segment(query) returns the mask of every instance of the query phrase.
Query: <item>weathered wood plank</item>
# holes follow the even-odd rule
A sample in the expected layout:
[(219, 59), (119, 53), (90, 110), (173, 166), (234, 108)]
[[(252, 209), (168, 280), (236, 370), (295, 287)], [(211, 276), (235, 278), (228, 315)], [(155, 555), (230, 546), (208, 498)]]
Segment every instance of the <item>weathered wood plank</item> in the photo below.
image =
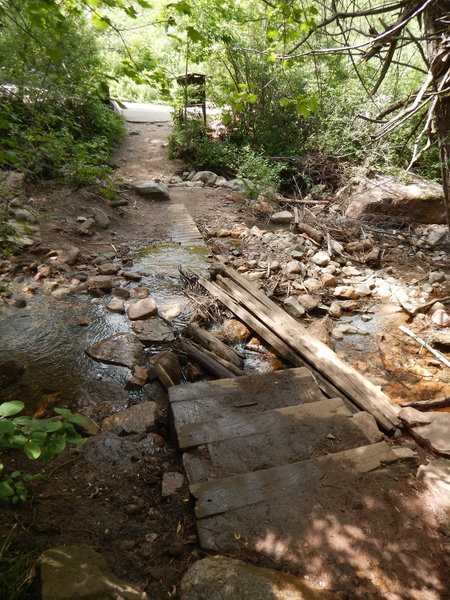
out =
[(241, 370), (243, 366), (243, 359), (237, 354), (235, 350), (218, 339), (213, 336), (210, 332), (202, 328), (195, 323), (191, 323), (184, 329), (183, 333), (186, 337), (190, 337), (202, 346), (217, 355), (233, 364)]
[(393, 462), (398, 459), (385, 441), (374, 444), (287, 465), (234, 476), (216, 481), (209, 481), (189, 486), (191, 493), (197, 500), (195, 510), (196, 518), (201, 519), (216, 515), (242, 507), (264, 502), (289, 495), (331, 474), (335, 476), (340, 471), (356, 473), (365, 473), (375, 469), (385, 463)]
[(324, 399), (319, 402), (290, 406), (248, 415), (229, 415), (225, 417), (181, 426), (176, 428), (179, 447), (185, 449), (205, 444), (233, 438), (249, 436), (271, 430), (280, 432), (287, 427), (294, 427), (302, 418), (311, 417), (317, 419), (326, 419), (334, 415), (338, 415), (351, 417), (351, 413), (340, 398)]
[(189, 342), (186, 340), (181, 341), (181, 349), (191, 358), (203, 368), (213, 375), (220, 378), (226, 378), (235, 377), (244, 373), (242, 371), (236, 372), (236, 367), (231, 364), (224, 366), (223, 361), (218, 359), (210, 352), (197, 346), (194, 342)]
[(398, 409), (387, 395), (377, 388), (367, 379), (348, 364), (341, 360), (334, 351), (308, 333), (307, 329), (302, 326), (294, 319), (274, 303), (272, 308), (268, 308), (267, 301), (259, 302), (257, 297), (261, 292), (252, 288), (250, 292), (241, 285), (219, 275), (217, 279), (221, 287), (258, 319), (263, 320), (266, 326), (273, 330), (295, 353), (299, 353), (338, 388), (342, 392), (361, 408), (373, 414), (383, 427), (389, 430), (400, 424), (397, 417)]

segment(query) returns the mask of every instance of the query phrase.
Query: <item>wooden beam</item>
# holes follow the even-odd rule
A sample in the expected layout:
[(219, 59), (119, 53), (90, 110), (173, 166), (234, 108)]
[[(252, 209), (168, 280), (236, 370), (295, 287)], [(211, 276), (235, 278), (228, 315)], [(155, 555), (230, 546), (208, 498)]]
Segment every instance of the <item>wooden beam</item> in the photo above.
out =
[[(219, 378), (230, 378), (243, 375), (243, 371), (238, 370), (235, 366), (230, 363), (226, 366), (222, 364), (227, 362), (222, 359), (218, 360), (219, 357), (217, 357), (207, 350), (201, 348), (193, 342), (183, 340), (181, 343), (181, 348), (188, 356), (194, 360), (203, 368), (213, 375)], [(239, 371), (236, 374), (235, 370)]]

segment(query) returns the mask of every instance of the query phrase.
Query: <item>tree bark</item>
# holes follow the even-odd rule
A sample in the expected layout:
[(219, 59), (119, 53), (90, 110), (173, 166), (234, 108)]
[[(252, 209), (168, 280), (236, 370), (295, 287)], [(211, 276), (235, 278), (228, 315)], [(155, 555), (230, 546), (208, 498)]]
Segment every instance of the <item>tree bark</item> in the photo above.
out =
[(424, 20), (425, 34), (431, 38), (428, 47), (430, 69), (434, 77), (433, 85), (434, 91), (447, 90), (440, 93), (436, 104), (434, 121), (436, 129), (440, 157), (442, 178), (447, 217), (447, 222), (450, 233), (450, 93), (448, 89), (450, 85), (450, 27), (449, 20), (450, 12), (447, 0), (437, 0), (428, 7), (424, 14)]

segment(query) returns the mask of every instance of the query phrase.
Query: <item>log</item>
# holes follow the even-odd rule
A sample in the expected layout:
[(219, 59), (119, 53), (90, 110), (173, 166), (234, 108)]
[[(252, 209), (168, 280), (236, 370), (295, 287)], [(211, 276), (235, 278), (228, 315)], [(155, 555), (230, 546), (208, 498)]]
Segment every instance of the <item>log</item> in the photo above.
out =
[[(213, 375), (219, 378), (232, 378), (237, 376), (244, 375), (243, 371), (237, 370), (241, 372), (239, 373), (234, 372), (237, 368), (232, 363), (228, 363), (229, 368), (225, 366), (221, 362), (228, 362), (222, 359), (218, 360), (219, 357), (213, 355), (210, 351), (203, 349), (193, 342), (182, 340), (181, 347), (183, 351), (203, 368)], [(233, 367), (233, 371), (230, 368)]]
[(151, 378), (158, 378), (163, 385), (167, 390), (175, 385), (175, 384), (167, 372), (161, 364), (157, 364), (152, 367), (151, 372)]
[[(304, 327), (277, 305), (267, 298), (264, 304), (256, 298), (262, 293), (240, 275), (230, 269), (225, 268), (227, 279), (220, 275), (216, 278), (221, 286), (225, 286), (231, 295), (262, 321), (290, 346), (295, 352), (299, 354), (311, 365), (329, 380), (358, 406), (362, 409), (372, 413), (379, 422), (385, 429), (389, 430), (400, 424), (397, 415), (399, 409), (386, 394), (374, 386), (371, 382), (352, 367), (339, 358), (335, 352), (311, 335)], [(267, 308), (267, 301), (272, 306)]]
[(191, 322), (185, 329), (183, 333), (194, 340), (199, 344), (208, 350), (209, 350), (218, 356), (230, 362), (240, 369), (243, 367), (243, 361), (236, 351), (215, 337), (210, 332)]
[(441, 298), (436, 298), (424, 304), (416, 306), (412, 309), (411, 314), (415, 315), (421, 312), (425, 312), (435, 304), (439, 302), (443, 304), (448, 303), (450, 302), (450, 296), (446, 296)]
[(323, 239), (323, 233), (318, 230), (310, 226), (305, 223), (295, 223), (295, 230), (301, 233), (305, 234), (315, 242), (320, 243)]
[(450, 396), (445, 396), (447, 397), (438, 398), (430, 400), (420, 401), (416, 401), (405, 403), (400, 406), (404, 407), (410, 407), (415, 408), (419, 410), (425, 410), (441, 408), (446, 408), (450, 407)]

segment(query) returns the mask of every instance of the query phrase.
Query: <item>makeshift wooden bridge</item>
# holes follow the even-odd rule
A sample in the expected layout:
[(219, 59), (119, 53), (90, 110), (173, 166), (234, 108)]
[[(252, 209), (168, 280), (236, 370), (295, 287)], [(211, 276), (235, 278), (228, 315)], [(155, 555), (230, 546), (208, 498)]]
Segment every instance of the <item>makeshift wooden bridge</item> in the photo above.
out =
[(231, 270), (223, 268), (212, 283), (198, 276), (199, 283), (292, 364), (309, 365), (270, 373), (240, 376), (231, 373), (228, 378), (172, 387), (169, 393), (173, 425), (180, 449), (184, 450), (183, 461), (195, 505), (199, 538), (203, 547), (222, 552), (231, 552), (243, 547), (259, 551), (268, 537), (285, 541), (302, 535), (301, 510), (315, 491), (335, 505), (343, 488), (357, 490), (376, 468), (399, 459), (397, 454), (384, 439), (376, 423), (386, 431), (392, 431), (398, 423), (395, 407), (388, 397), (343, 361), (329, 348), (310, 336), (302, 326), (257, 289)]

